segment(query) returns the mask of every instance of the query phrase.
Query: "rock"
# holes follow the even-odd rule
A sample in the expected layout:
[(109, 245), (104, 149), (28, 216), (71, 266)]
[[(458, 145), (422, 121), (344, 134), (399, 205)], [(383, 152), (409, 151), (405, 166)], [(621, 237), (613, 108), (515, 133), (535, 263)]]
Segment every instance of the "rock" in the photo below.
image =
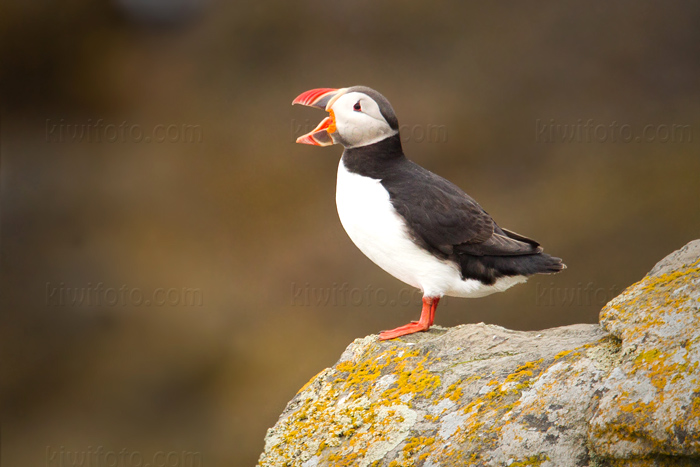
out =
[(604, 307), (600, 315), (601, 325), (623, 343), (620, 363), (603, 381), (598, 408), (591, 421), (590, 441), (595, 450), (605, 456), (615, 458), (633, 458), (659, 454), (677, 456), (700, 456), (700, 298), (700, 241), (694, 241), (659, 262), (645, 278), (630, 287)]
[(353, 342), (333, 367), (323, 370), (299, 391), (267, 434), (259, 466), (475, 466), (681, 466), (700, 465), (700, 301), (700, 241), (695, 241), (661, 261), (650, 274), (609, 303), (601, 312), (601, 325), (582, 324), (534, 332), (519, 332), (481, 323), (445, 329), (436, 326), (429, 331), (382, 343), (375, 334)]

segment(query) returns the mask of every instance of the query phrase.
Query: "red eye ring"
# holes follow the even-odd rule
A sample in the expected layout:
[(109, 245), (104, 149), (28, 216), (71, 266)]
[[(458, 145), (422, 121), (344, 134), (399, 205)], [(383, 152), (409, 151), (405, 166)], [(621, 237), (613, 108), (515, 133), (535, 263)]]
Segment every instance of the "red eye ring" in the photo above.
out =
[(358, 102), (354, 104), (353, 109), (355, 111), (361, 111), (361, 105), (359, 101)]

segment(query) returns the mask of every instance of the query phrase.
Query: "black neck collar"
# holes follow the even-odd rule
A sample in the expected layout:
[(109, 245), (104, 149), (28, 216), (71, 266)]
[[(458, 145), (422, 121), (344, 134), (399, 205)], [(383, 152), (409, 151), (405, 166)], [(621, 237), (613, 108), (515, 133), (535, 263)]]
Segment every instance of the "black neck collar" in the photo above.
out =
[(360, 147), (344, 149), (343, 158), (343, 162), (348, 171), (361, 175), (379, 179), (384, 178), (386, 174), (394, 164), (399, 163), (406, 160), (401, 145), (400, 135), (397, 134), (370, 145)]
[(379, 157), (385, 159), (391, 159), (395, 157), (403, 157), (403, 152), (400, 137), (399, 133), (369, 145), (358, 147), (345, 149), (344, 154), (350, 157), (362, 157), (363, 154), (372, 154), (376, 157)]

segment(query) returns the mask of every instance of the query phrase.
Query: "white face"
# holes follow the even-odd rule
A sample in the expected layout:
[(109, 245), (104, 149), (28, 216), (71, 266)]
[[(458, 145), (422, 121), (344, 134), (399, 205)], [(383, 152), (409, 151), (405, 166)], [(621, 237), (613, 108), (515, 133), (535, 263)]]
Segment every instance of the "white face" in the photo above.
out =
[(325, 110), (332, 110), (335, 117), (335, 125), (338, 131), (332, 135), (333, 139), (347, 148), (359, 147), (375, 143), (395, 134), (398, 130), (393, 130), (382, 115), (378, 105), (373, 99), (361, 92), (350, 92), (339, 96), (335, 101), (331, 101), (331, 106)]

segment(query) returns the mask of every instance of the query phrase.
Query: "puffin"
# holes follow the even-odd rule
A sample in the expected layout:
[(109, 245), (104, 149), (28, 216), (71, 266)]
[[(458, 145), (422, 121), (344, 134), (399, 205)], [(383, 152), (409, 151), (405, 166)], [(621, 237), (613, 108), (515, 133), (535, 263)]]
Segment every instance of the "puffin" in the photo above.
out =
[(482, 297), (506, 290), (535, 274), (554, 274), (566, 268), (561, 259), (544, 253), (539, 242), (499, 226), (477, 202), (454, 184), (409, 160), (403, 152), (397, 117), (389, 101), (376, 90), (361, 85), (344, 88), (320, 88), (307, 91), (295, 98), (292, 103), (325, 110), (329, 115), (312, 131), (299, 137), (297, 143), (318, 146), (342, 145), (344, 149), (338, 167), (336, 191), (337, 212), (343, 227), (354, 244), (374, 263), (399, 280), (422, 291), (422, 308), (419, 320), (379, 334), (380, 341), (428, 330), (433, 325), (438, 304), (443, 296), (471, 298)]

